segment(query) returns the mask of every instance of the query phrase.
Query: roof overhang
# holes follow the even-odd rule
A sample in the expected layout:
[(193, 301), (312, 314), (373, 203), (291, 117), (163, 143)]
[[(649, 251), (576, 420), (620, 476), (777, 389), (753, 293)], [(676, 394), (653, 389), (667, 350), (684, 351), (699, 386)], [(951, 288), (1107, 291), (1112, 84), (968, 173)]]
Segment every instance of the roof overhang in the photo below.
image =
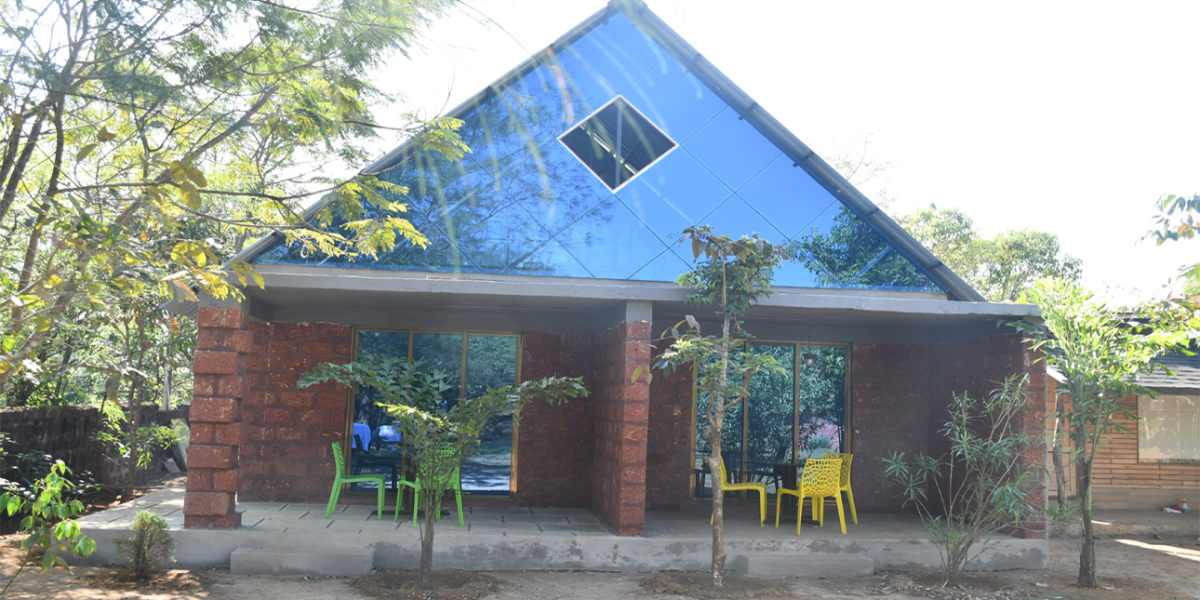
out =
[[(600, 331), (626, 318), (629, 304), (651, 309), (656, 325), (672, 323), (691, 313), (712, 328), (716, 322), (712, 308), (686, 304), (687, 290), (673, 283), (550, 277), (433, 273), (284, 265), (258, 265), (266, 284), (265, 289), (252, 285), (243, 289), (251, 316), (259, 321), (328, 322), (356, 326), (436, 329), (445, 328), (485, 331), (579, 333)], [(747, 313), (747, 328), (761, 338), (819, 340), (834, 342), (867, 341), (921, 342), (983, 337), (1013, 331), (998, 328), (998, 323), (1038, 316), (1034, 305), (949, 301), (944, 294), (867, 290), (778, 288)], [(175, 302), (178, 313), (195, 303)]]

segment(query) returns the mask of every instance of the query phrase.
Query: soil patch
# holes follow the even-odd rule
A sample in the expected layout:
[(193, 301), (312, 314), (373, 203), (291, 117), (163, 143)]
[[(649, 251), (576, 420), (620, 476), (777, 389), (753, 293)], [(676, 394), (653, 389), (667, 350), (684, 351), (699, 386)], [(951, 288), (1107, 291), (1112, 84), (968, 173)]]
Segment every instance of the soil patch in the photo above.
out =
[(687, 572), (666, 572), (655, 574), (643, 580), (640, 585), (647, 594), (673, 595), (699, 599), (731, 599), (793, 597), (792, 586), (787, 580), (750, 578), (728, 572), (724, 575), (724, 586), (720, 588), (713, 587), (711, 574), (706, 572), (699, 573)]
[(1079, 588), (1075, 583), (1077, 576), (1073, 573), (1042, 571), (1007, 571), (995, 573), (965, 573), (956, 584), (943, 587), (941, 574), (925, 572), (886, 572), (876, 575), (868, 586), (864, 580), (846, 580), (813, 582), (829, 591), (853, 597), (858, 595), (916, 598), (931, 598), (939, 600), (1006, 600), (1029, 599), (1054, 600), (1183, 600), (1190, 598), (1177, 588), (1145, 580), (1102, 575), (1099, 579), (1100, 588)]
[(198, 593), (206, 590), (206, 584), (201, 571), (194, 571), (178, 569), (167, 569), (155, 571), (145, 578), (137, 577), (132, 571), (122, 569), (96, 573), (80, 578), (81, 583), (88, 587), (119, 590), (143, 590), (152, 591)]
[(500, 579), (483, 573), (455, 570), (438, 570), (433, 573), (433, 589), (425, 588), (419, 584), (419, 571), (381, 571), (353, 580), (351, 586), (365, 596), (386, 600), (412, 599), (431, 600), (477, 600), (499, 592), (504, 582)]

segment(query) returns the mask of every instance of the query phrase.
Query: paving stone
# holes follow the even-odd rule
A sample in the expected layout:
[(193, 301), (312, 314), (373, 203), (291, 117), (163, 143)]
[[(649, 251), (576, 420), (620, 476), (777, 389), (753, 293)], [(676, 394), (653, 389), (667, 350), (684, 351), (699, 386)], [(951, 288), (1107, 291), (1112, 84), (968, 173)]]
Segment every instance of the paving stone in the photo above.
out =
[(555, 516), (547, 515), (543, 516), (535, 515), (524, 515), (519, 514), (515, 515), (504, 515), (504, 523), (568, 523), (566, 516)]

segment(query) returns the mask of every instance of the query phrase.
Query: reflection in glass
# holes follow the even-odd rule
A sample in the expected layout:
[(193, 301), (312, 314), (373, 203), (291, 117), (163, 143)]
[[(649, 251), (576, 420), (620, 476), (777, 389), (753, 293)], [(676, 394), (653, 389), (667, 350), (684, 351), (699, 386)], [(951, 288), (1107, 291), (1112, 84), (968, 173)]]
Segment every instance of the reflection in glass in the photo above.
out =
[(775, 146), (693, 74), (622, 15), (616, 14), (564, 46), (548, 50), (507, 81), (495, 84), (455, 115), (464, 121), (459, 134), (472, 151), (459, 162), (420, 148), (390, 158), (380, 177), (407, 188), (409, 194), (394, 199), (409, 206), (401, 216), (430, 238), (427, 249), (403, 241), (379, 258), (336, 259), (280, 244), (260, 255), (255, 262), (381, 269), (671, 281), (690, 266), (689, 254), (668, 252), (668, 247), (686, 227), (708, 224), (735, 238), (755, 232), (774, 243), (800, 242), (798, 258), (776, 270), (776, 286), (859, 288), (938, 291), (938, 285)]
[[(462, 465), (461, 474), (464, 489), (476, 490), (505, 491), (510, 490), (512, 459), (513, 425), (511, 416), (501, 416), (493, 419), (482, 434), (477, 454), (467, 458)], [(469, 335), (467, 343), (467, 360), (465, 377), (467, 398), (477, 398), (489, 390), (516, 384), (517, 340), (516, 336), (499, 336)]]
[(413, 338), (412, 362), (421, 362), (424, 370), (445, 372), (448, 376), (448, 383), (452, 386), (441, 394), (447, 408), (457, 403), (461, 392), (463, 349), (464, 336), (460, 334), (446, 334), (414, 333)]
[(922, 273), (869, 225), (846, 207), (842, 207), (834, 220), (834, 225), (828, 232), (802, 235), (797, 241), (800, 251), (798, 260), (814, 272), (824, 269), (818, 280), (824, 287), (872, 288), (923, 291), (942, 291), (932, 280)]
[(1147, 395), (1138, 395), (1138, 459), (1143, 462), (1175, 462), (1195, 464), (1200, 458), (1200, 408), (1197, 396), (1162, 394), (1152, 398)]
[[(445, 373), (452, 388), (442, 394), (448, 409), (462, 397), (478, 397), (488, 390), (514, 384), (517, 378), (518, 337), (514, 336), (450, 333), (412, 333), (412, 360), (423, 361), (423, 370), (439, 370)], [(384, 475), (390, 487), (394, 487), (393, 474), (399, 477), (403, 448), (400, 424), (387, 415), (385, 410), (375, 404), (377, 395), (370, 388), (356, 390), (352, 416), (351, 465), (356, 473), (374, 473)], [(512, 417), (501, 417), (492, 422), (482, 436), (479, 454), (464, 461), (461, 471), (463, 490), (479, 492), (506, 492), (510, 489), (512, 461)], [(358, 357), (387, 356), (408, 360), (410, 332), (358, 331)], [(374, 484), (359, 484), (358, 489), (372, 488)]]

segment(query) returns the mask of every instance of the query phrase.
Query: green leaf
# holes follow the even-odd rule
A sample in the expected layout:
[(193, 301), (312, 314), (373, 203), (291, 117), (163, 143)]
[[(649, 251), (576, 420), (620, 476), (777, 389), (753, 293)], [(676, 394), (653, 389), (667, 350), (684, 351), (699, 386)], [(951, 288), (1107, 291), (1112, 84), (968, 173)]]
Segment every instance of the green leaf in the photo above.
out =
[(193, 166), (188, 164), (183, 164), (182, 166), (186, 174), (187, 178), (191, 180), (198, 188), (205, 188), (208, 184), (206, 178), (200, 170)]
[(7, 82), (0, 82), (0, 94), (11, 95), (15, 95), (15, 91), (11, 84)]
[(97, 133), (97, 139), (101, 142), (107, 142), (111, 141), (117, 137), (117, 134), (109, 131), (108, 132), (107, 128), (102, 126), (101, 130)]
[(93, 143), (84, 146), (76, 155), (76, 160), (82, 160), (93, 152), (97, 146), (97, 144)]

